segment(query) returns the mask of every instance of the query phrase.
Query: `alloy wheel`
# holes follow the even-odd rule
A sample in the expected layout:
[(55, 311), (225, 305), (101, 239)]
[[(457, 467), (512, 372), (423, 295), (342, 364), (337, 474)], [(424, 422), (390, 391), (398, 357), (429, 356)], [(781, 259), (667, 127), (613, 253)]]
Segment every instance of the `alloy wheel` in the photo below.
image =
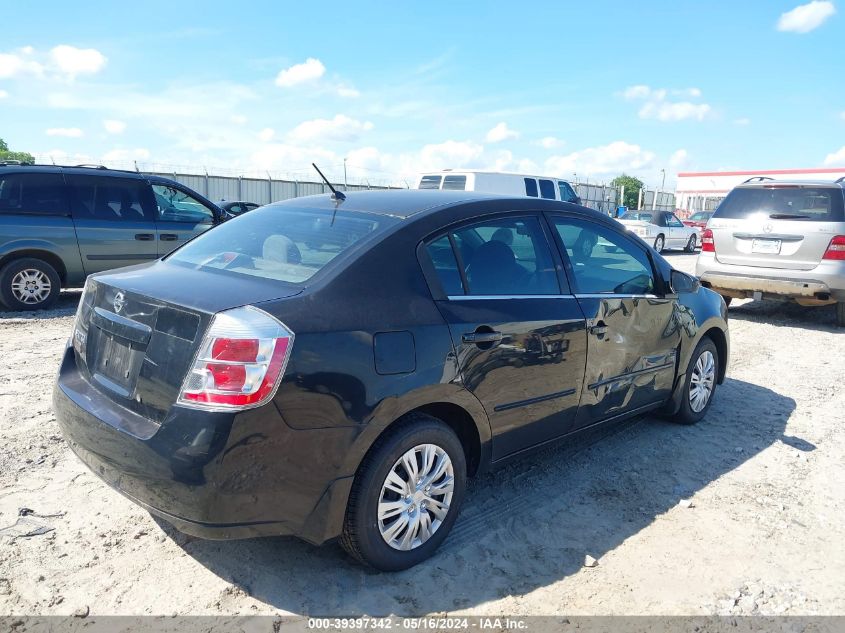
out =
[(702, 411), (707, 405), (713, 392), (716, 369), (714, 357), (710, 350), (705, 350), (699, 357), (693, 369), (689, 385), (689, 404), (693, 412), (698, 413)]
[(380, 492), (378, 508), (378, 527), (384, 541), (394, 549), (404, 551), (412, 550), (424, 544), (440, 528), (449, 512), (454, 490), (454, 470), (452, 461), (446, 451), (434, 444), (421, 444), (405, 452), (395, 463), (388, 473)]
[(51, 291), (51, 283), (49, 277), (43, 272), (37, 269), (31, 268), (20, 271), (12, 277), (11, 287), (12, 293), (15, 299), (25, 304), (32, 305), (40, 303), (47, 299)]

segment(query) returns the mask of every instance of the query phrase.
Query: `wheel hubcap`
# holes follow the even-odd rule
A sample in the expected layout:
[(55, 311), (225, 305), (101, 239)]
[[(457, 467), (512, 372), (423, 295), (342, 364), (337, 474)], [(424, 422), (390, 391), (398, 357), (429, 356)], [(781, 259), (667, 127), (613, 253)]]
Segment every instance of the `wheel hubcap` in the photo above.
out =
[(448, 514), (454, 490), (454, 474), (453, 465), (447, 453), (441, 447), (431, 444), (423, 444), (410, 449), (398, 459), (389, 472), (381, 489), (378, 507), (378, 526), (383, 539), (392, 548), (404, 551), (415, 549), (425, 543), (440, 527)]
[(700, 412), (705, 408), (711, 397), (715, 380), (715, 359), (712, 353), (706, 349), (699, 357), (695, 365), (690, 379), (689, 396), (689, 401), (691, 409), (696, 413)]
[(655, 245), (655, 249), (659, 252), (661, 252), (663, 248), (664, 243), (662, 238), (658, 238), (656, 241)]
[(42, 302), (49, 296), (51, 289), (51, 284), (48, 276), (40, 270), (34, 269), (26, 269), (17, 273), (12, 279), (11, 288), (13, 296), (19, 301), (26, 304), (36, 304)]

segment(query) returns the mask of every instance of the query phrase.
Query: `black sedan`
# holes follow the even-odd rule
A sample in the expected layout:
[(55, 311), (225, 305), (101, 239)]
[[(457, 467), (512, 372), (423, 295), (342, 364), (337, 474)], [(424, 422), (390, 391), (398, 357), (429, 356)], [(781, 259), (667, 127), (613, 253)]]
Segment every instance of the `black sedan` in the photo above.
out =
[(293, 534), (318, 545), (336, 537), (353, 557), (382, 570), (404, 569), (430, 557), (454, 526), (469, 478), (526, 451), (593, 426), (653, 411), (689, 425), (706, 415), (728, 363), (729, 340), (724, 301), (688, 275), (674, 270), (660, 255), (613, 220), (588, 209), (564, 202), (445, 191), (353, 192), (343, 201), (320, 195), (268, 205), (218, 226), (159, 261), (89, 277), (54, 391), (55, 414), (73, 450), (97, 474), (122, 493), (185, 532), (210, 539)]

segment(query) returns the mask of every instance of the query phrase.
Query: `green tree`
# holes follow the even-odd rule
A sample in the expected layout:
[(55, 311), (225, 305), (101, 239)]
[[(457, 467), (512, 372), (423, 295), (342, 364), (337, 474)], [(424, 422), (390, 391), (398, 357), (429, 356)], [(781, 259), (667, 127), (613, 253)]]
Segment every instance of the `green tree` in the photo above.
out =
[(34, 163), (34, 158), (29, 152), (22, 152), (10, 151), (7, 144), (4, 139), (0, 138), (0, 161), (19, 161), (23, 163)]
[(611, 181), (611, 185), (618, 188), (624, 187), (624, 199), (622, 203), (625, 206), (632, 209), (637, 207), (639, 192), (644, 186), (643, 182), (635, 177), (627, 175), (623, 174), (615, 178)]

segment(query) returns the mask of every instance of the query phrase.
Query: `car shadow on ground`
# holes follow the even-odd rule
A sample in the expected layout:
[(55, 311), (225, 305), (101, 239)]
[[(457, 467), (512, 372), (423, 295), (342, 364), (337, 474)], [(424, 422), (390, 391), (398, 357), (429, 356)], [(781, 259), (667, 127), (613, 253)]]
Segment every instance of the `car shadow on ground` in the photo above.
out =
[(451, 535), (433, 558), (410, 570), (393, 574), (370, 571), (351, 561), (336, 544), (317, 548), (292, 538), (272, 538), (225, 542), (195, 540), (165, 528), (187, 553), (227, 582), (233, 583), (253, 597), (278, 609), (311, 616), (334, 614), (418, 614), (468, 608), (508, 596), (518, 596), (579, 572), (586, 553), (598, 559), (652, 523), (657, 517), (780, 440), (799, 451), (813, 450), (812, 444), (783, 434), (795, 401), (757, 385), (729, 378), (719, 389), (712, 408), (701, 424), (683, 427), (652, 416), (595, 431), (523, 459), (471, 482), (462, 513)]
[(75, 315), (82, 292), (81, 288), (76, 290), (63, 290), (53, 307), (47, 310), (23, 311), (12, 311), (6, 310), (2, 304), (0, 304), (0, 321), (9, 319), (30, 320), (41, 320), (71, 316)]
[(794, 302), (739, 300), (734, 300), (729, 310), (729, 319), (747, 321), (785, 327), (795, 327), (835, 333), (845, 332), (845, 329), (836, 326), (836, 305), (820, 306), (801, 306)]

